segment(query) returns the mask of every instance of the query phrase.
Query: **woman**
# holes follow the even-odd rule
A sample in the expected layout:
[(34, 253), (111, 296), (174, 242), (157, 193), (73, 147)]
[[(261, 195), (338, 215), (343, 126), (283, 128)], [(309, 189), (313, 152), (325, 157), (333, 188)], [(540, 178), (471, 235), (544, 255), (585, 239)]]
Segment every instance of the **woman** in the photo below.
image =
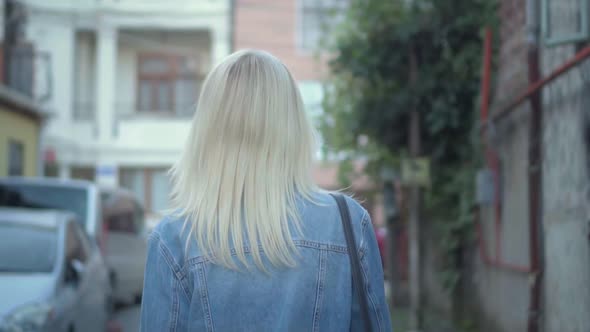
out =
[[(295, 82), (286, 67), (272, 55), (259, 51), (242, 51), (231, 55), (213, 69), (205, 80), (186, 146), (179, 161), (172, 169), (174, 214), (160, 222), (150, 235), (141, 313), (141, 331), (330, 331), (363, 330), (358, 300), (353, 292), (350, 263), (338, 208), (333, 197), (314, 186), (310, 172), (315, 149), (314, 132), (306, 116), (303, 103)], [(367, 293), (372, 329), (390, 332), (390, 317), (384, 294), (383, 274), (378, 247), (368, 213), (357, 203), (347, 198)]]

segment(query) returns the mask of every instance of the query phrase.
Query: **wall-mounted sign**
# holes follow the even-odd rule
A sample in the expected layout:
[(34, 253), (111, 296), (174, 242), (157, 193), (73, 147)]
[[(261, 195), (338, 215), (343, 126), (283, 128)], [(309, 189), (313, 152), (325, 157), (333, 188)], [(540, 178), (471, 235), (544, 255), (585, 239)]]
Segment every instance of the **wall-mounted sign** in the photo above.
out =
[(431, 182), (430, 173), (430, 162), (428, 158), (410, 158), (402, 160), (401, 166), (401, 179), (403, 184), (408, 185), (416, 185), (425, 187), (429, 187)]

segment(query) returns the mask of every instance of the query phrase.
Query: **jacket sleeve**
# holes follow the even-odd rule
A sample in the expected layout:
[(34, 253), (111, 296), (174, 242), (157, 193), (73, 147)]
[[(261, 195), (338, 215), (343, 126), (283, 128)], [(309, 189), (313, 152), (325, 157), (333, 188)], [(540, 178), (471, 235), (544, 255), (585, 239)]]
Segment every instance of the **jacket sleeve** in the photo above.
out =
[(183, 299), (180, 288), (180, 283), (173, 271), (173, 264), (164, 244), (161, 242), (159, 234), (154, 231), (149, 237), (141, 308), (140, 327), (140, 331), (177, 331), (182, 330), (179, 326), (184, 318), (182, 316), (184, 311), (181, 307)]
[[(384, 276), (381, 257), (375, 233), (368, 213), (365, 210), (361, 223), (361, 237), (359, 247), (359, 256), (361, 261), (362, 271), (364, 275), (365, 287), (368, 297), (369, 313), (373, 329), (376, 331), (392, 331), (390, 313), (385, 295), (384, 284)], [(353, 320), (359, 324), (354, 324), (362, 331), (362, 323), (359, 318)]]

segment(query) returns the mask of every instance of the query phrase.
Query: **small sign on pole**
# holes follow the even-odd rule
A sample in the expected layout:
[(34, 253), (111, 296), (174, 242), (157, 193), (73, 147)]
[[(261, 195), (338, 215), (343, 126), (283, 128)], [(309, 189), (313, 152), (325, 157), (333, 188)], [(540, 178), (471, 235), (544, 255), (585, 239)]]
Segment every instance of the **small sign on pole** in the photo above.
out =
[(423, 187), (430, 187), (431, 180), (430, 175), (430, 160), (427, 158), (408, 158), (401, 161), (401, 179), (403, 184), (408, 185), (415, 185)]

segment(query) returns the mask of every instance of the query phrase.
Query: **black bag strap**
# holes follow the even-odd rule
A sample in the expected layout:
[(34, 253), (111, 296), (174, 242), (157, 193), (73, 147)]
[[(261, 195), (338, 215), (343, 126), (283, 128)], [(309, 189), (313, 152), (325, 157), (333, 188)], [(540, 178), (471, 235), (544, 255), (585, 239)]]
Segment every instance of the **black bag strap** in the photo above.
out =
[(368, 332), (373, 331), (369, 315), (368, 295), (365, 287), (364, 286), (364, 280), (359, 256), (353, 233), (352, 223), (348, 206), (344, 196), (340, 194), (330, 194), (336, 201), (339, 208), (340, 214), (348, 249), (353, 281), (353, 285), (358, 298), (361, 311), (361, 315), (364, 325), (364, 331)]

